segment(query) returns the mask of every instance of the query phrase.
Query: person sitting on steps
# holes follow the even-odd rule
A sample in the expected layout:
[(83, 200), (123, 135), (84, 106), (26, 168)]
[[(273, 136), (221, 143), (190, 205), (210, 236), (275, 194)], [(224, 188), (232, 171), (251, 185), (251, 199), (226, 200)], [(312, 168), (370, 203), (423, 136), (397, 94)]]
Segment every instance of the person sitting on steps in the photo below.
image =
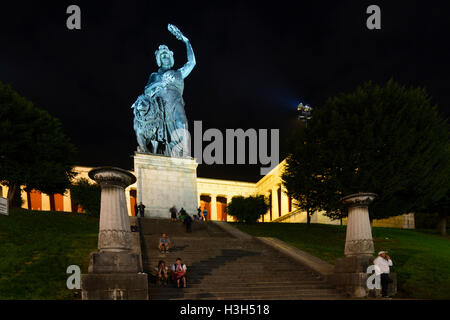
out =
[(156, 272), (157, 270), (157, 275), (158, 279), (157, 280), (157, 284), (160, 285), (161, 283), (161, 279), (163, 282), (163, 284), (168, 285), (168, 268), (163, 260), (160, 260), (157, 267), (155, 267)]
[(159, 248), (162, 254), (163, 253), (167, 253), (169, 251), (170, 245), (170, 240), (165, 233), (162, 233), (159, 242)]
[(187, 268), (185, 264), (183, 264), (181, 258), (177, 258), (175, 264), (173, 264), (171, 268), (172, 272), (172, 277), (178, 288), (180, 288), (180, 280), (184, 281), (183, 282), (183, 287), (186, 288), (186, 278)]

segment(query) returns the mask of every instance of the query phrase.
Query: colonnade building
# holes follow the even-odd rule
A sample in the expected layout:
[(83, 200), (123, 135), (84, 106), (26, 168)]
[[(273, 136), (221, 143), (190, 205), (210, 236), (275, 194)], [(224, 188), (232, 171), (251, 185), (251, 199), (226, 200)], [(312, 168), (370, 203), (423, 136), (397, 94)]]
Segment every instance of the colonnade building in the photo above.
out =
[[(281, 174), (286, 162), (284, 160), (256, 183), (228, 180), (197, 177), (198, 202), (202, 210), (206, 207), (209, 220), (234, 221), (233, 217), (226, 214), (225, 209), (233, 196), (265, 195), (269, 199), (270, 207), (267, 213), (260, 218), (259, 222), (275, 222), (298, 223), (306, 222), (306, 213), (296, 207), (294, 200), (287, 195), (281, 179)], [(71, 199), (70, 190), (66, 190), (64, 194), (47, 195), (37, 191), (25, 192), (22, 186), (21, 193), (23, 203), (22, 208), (33, 210), (72, 212), (83, 212), (81, 208)], [(410, 213), (384, 219), (373, 221), (373, 226), (414, 229), (414, 214)], [(129, 215), (135, 215), (135, 205), (137, 200), (136, 183), (126, 188), (126, 198)], [(346, 223), (346, 219), (341, 220), (332, 220), (319, 211), (311, 216), (311, 223), (337, 224)], [(84, 178), (94, 183), (88, 176), (91, 167), (78, 166), (73, 169), (78, 173), (75, 180)], [(0, 186), (0, 195), (7, 197), (7, 186)], [(176, 204), (169, 203), (167, 210), (167, 216), (169, 219), (169, 207)], [(188, 212), (193, 215), (197, 212)]]

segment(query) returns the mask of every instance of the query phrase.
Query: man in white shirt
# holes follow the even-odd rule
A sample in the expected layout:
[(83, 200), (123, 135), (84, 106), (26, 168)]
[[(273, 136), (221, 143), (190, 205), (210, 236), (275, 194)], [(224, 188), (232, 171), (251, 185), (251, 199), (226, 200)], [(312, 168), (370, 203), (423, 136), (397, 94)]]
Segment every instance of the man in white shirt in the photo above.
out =
[(393, 281), (389, 276), (390, 268), (393, 264), (392, 261), (385, 251), (380, 251), (377, 258), (375, 260), (374, 258), (375, 271), (376, 275), (380, 277), (382, 289), (382, 297), (387, 298), (388, 296), (388, 287), (389, 283), (392, 283)]

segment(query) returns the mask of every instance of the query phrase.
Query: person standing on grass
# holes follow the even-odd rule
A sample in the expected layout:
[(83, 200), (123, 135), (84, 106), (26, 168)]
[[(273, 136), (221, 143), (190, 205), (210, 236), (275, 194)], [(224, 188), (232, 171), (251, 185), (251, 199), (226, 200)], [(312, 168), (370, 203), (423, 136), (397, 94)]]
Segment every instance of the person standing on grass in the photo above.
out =
[(384, 298), (388, 298), (388, 285), (394, 281), (389, 277), (390, 270), (390, 266), (394, 265), (393, 264), (393, 263), (389, 256), (387, 255), (385, 251), (381, 251), (378, 253), (378, 257), (374, 260), (375, 270), (375, 274), (380, 277), (382, 289), (382, 297)]
[(208, 211), (206, 208), (206, 206), (203, 211), (203, 220), (206, 221), (207, 221), (207, 217)]

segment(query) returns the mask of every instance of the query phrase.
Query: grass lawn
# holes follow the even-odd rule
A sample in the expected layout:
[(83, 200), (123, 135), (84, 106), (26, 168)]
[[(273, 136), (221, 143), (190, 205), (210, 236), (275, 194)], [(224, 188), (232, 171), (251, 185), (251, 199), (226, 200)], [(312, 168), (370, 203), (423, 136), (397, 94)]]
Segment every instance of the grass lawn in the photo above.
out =
[(98, 224), (98, 219), (81, 214), (76, 214), (59, 212), (31, 211), (20, 209), (12, 209), (9, 216), (0, 215), (0, 299), (81, 299), (80, 290), (69, 290), (66, 286), (66, 282), (69, 275), (66, 271), (69, 265), (78, 265), (83, 273), (87, 273), (90, 252), (97, 250)]
[[(386, 250), (392, 259), (394, 264), (391, 270), (397, 273), (398, 281), (398, 293), (397, 297), (431, 299), (450, 299), (450, 236), (444, 237), (436, 234), (432, 231), (426, 230), (407, 230), (388, 228), (372, 228), (374, 243), (376, 252)], [(312, 254), (332, 264), (336, 258), (344, 256), (346, 226), (341, 226), (318, 224), (312, 224), (308, 226), (302, 223), (260, 223), (252, 225), (246, 225), (238, 223), (231, 223), (241, 230), (255, 236), (274, 237)]]

